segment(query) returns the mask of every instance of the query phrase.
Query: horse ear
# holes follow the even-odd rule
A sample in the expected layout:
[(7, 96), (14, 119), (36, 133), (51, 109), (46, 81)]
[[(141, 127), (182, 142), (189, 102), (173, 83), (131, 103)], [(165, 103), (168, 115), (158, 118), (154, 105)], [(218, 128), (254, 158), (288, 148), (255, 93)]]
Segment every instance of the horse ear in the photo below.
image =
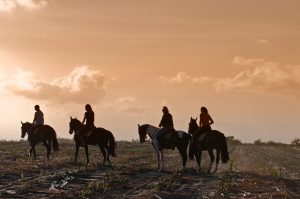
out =
[(72, 116), (70, 116), (70, 120), (72, 120)]
[(196, 117), (195, 121), (197, 121), (198, 118)]
[(140, 128), (140, 125), (138, 123), (138, 128)]
[(23, 122), (21, 121), (22, 126), (23, 124)]

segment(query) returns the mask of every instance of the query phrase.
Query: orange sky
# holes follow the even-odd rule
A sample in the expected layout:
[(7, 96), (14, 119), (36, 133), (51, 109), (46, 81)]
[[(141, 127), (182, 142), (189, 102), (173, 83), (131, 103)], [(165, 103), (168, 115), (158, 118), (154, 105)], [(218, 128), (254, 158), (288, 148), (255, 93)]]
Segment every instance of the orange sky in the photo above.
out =
[(300, 37), (299, 12), (300, 2), (296, 0), (279, 1), (267, 0), (242, 1), (238, 0), (179, 0), (154, 0), (150, 1), (128, 0), (103, 1), (98, 0), (63, 0), (0, 0), (0, 105), (3, 115), (0, 124), (0, 139), (20, 139), (20, 121), (32, 121), (34, 112), (33, 106), (39, 103), (44, 113), (46, 122), (54, 127), (60, 137), (72, 137), (68, 133), (69, 115), (83, 117), (85, 103), (91, 103), (96, 113), (96, 124), (112, 131), (118, 140), (137, 138), (137, 123), (159, 124), (161, 116), (161, 105), (167, 105), (174, 117), (175, 128), (187, 131), (189, 118), (198, 116), (200, 107), (206, 105), (215, 122), (213, 128), (248, 142), (258, 139), (288, 142), (299, 136), (300, 94)]

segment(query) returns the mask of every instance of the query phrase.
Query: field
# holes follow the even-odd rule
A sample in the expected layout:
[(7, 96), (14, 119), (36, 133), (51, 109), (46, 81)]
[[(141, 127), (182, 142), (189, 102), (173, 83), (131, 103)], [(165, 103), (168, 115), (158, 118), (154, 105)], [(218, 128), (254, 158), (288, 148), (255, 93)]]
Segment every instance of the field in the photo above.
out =
[[(141, 144), (135, 141), (129, 142), (122, 141), (117, 143), (117, 157), (113, 158), (110, 164), (104, 165), (98, 147), (90, 147), (90, 164), (86, 166), (83, 147), (80, 149), (78, 163), (72, 163), (74, 156), (74, 142), (71, 140), (59, 139), (60, 151), (56, 153), (52, 153), (51, 160), (47, 161), (45, 157), (46, 149), (42, 146), (37, 146), (37, 161), (28, 158), (28, 141), (14, 142), (0, 141), (0, 198), (137, 198), (247, 198), (300, 198), (300, 147), (284, 145), (265, 145), (243, 144), (231, 141), (228, 142), (231, 161), (226, 164), (220, 163), (219, 171), (215, 174), (196, 173), (196, 162), (189, 160), (186, 170), (181, 171), (181, 161), (177, 150), (165, 152), (165, 172), (156, 172), (156, 160), (150, 143)], [(207, 152), (204, 152), (202, 160), (202, 168), (206, 169), (209, 163)]]

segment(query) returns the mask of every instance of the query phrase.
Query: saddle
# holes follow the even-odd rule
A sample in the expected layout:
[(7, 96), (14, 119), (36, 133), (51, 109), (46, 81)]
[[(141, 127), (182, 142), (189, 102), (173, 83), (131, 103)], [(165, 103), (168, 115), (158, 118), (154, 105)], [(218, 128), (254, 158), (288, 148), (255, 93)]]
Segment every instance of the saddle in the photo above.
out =
[(208, 132), (205, 132), (203, 133), (198, 137), (198, 141), (202, 142), (202, 140), (203, 142)]
[(176, 132), (174, 131), (170, 132), (169, 132), (162, 137), (163, 138), (162, 141), (162, 148), (169, 149), (174, 149), (176, 146), (176, 144), (178, 136)]
[(43, 125), (39, 125), (35, 126), (32, 132), (33, 132), (33, 135), (36, 135), (37, 133)]

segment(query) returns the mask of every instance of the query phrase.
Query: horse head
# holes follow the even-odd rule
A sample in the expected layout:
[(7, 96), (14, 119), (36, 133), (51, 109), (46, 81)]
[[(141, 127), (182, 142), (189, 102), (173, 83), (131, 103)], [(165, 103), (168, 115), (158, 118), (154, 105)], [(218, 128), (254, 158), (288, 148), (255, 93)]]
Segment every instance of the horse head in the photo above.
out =
[(28, 122), (24, 123), (21, 121), (21, 126), (22, 124), (21, 129), (21, 138), (24, 138), (26, 134), (30, 129), (32, 126), (32, 124)]
[(138, 123), (138, 130), (140, 141), (140, 143), (144, 143), (146, 140), (147, 131), (148, 125), (141, 125), (141, 127)]
[(197, 118), (193, 119), (191, 116), (190, 120), (188, 132), (189, 133), (191, 134), (197, 130), (198, 130), (199, 127), (197, 123)]
[(81, 128), (82, 124), (77, 118), (73, 118), (70, 116), (69, 131), (70, 134), (73, 134), (73, 132), (75, 133)]

